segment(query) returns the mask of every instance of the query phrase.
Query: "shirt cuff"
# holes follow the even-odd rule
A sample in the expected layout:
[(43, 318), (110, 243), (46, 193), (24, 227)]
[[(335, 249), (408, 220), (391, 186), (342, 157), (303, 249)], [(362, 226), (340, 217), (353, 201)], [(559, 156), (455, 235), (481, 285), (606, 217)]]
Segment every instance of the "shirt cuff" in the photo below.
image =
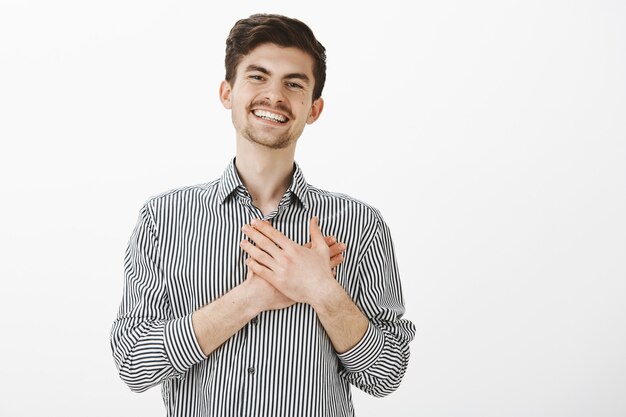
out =
[(372, 366), (376, 361), (380, 355), (383, 349), (385, 341), (384, 333), (379, 329), (368, 322), (368, 327), (362, 339), (351, 349), (343, 353), (337, 354), (346, 371), (354, 373), (361, 372)]
[(184, 373), (193, 365), (206, 359), (198, 343), (193, 330), (191, 314), (170, 321), (165, 324), (164, 335), (164, 340), (165, 350), (170, 362), (175, 370), (180, 373)]

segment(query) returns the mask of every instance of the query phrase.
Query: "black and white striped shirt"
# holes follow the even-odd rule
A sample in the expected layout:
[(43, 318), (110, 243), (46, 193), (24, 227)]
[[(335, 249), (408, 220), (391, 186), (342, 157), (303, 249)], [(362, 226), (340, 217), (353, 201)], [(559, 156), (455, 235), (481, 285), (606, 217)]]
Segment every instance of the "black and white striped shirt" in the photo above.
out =
[[(350, 383), (375, 396), (386, 395), (398, 387), (408, 364), (410, 343), (416, 330), (411, 322), (401, 318), (404, 312), (402, 291), (389, 229), (376, 209), (348, 196), (324, 191), (307, 184), (297, 163), (291, 184), (275, 211), (265, 217), (253, 204), (231, 161), (220, 179), (206, 184), (177, 189), (149, 199), (140, 211), (139, 219), (130, 239), (124, 261), (124, 290), (119, 312), (111, 331), (111, 345), (120, 376), (133, 391), (141, 392), (160, 383), (168, 416), (269, 416), (293, 417), (353, 416)], [(347, 246), (343, 263), (338, 266), (336, 278), (370, 321), (363, 339), (348, 352), (337, 354), (313, 309), (307, 304), (296, 304), (286, 309), (263, 312), (207, 357), (202, 353), (193, 331), (191, 317), (193, 312), (216, 299), (244, 281), (246, 277), (245, 254), (238, 244), (245, 237), (240, 228), (254, 218), (266, 218), (278, 230), (300, 245), (309, 241), (309, 219), (318, 216), (322, 234), (335, 236)]]

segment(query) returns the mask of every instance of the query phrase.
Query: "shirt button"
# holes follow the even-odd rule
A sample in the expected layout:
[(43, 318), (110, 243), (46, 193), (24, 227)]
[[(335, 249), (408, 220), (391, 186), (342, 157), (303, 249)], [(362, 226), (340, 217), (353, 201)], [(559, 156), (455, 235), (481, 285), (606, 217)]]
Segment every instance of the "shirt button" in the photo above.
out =
[(254, 375), (255, 371), (255, 368), (254, 367), (250, 367), (248, 368), (248, 372), (250, 375)]
[(253, 325), (257, 325), (258, 321), (258, 319), (259, 318), (255, 317), (251, 320), (251, 322)]

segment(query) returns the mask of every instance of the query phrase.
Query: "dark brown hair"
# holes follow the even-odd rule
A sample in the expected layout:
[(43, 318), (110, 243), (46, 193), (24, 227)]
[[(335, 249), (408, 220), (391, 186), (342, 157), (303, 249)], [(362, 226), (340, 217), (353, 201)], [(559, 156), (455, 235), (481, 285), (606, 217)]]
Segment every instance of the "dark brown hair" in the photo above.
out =
[(226, 53), (225, 60), (226, 74), (225, 78), (231, 85), (235, 81), (236, 69), (242, 58), (259, 45), (269, 43), (275, 44), (284, 47), (295, 47), (310, 55), (314, 61), (313, 73), (314, 77), (313, 101), (321, 97), (326, 77), (326, 61), (325, 48), (315, 37), (311, 29), (301, 21), (280, 15), (270, 14), (254, 14), (247, 18), (237, 21), (231, 30), (226, 41)]

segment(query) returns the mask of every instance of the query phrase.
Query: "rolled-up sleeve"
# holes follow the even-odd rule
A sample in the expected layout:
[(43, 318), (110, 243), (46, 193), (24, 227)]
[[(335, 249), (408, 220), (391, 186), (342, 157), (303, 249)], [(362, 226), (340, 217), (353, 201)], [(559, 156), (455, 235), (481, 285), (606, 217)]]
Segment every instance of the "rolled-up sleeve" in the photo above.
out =
[(343, 368), (340, 372), (343, 378), (369, 394), (379, 397), (385, 396), (398, 388), (408, 366), (409, 354), (409, 343), (415, 336), (415, 325), (408, 320), (402, 318), (405, 310), (401, 284), (393, 244), (388, 227), (379, 214), (374, 225), (374, 232), (358, 264), (357, 275), (358, 290), (354, 300), (369, 320), (368, 329), (359, 343), (348, 351), (338, 355)]
[(133, 391), (141, 392), (169, 378), (178, 377), (185, 373), (190, 367), (206, 358), (196, 340), (191, 321), (191, 314), (181, 317), (173, 317), (159, 255), (158, 239), (154, 220), (148, 203), (142, 207), (137, 224), (129, 241), (124, 260), (124, 287), (122, 299), (117, 317), (112, 326), (110, 340), (114, 359), (121, 378)]

